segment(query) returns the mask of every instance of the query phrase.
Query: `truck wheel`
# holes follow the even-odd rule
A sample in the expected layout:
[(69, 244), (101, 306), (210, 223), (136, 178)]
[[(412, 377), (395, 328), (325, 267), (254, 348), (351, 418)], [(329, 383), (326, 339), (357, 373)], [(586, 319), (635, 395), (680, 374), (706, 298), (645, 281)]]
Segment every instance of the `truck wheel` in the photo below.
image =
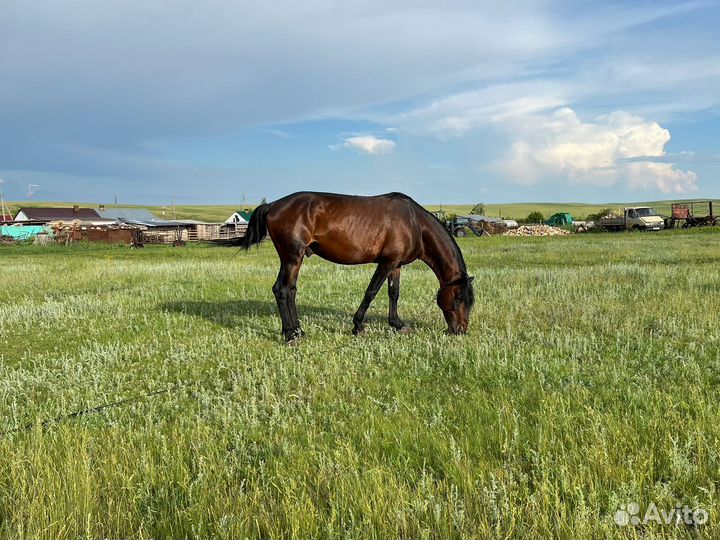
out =
[(455, 236), (458, 237), (463, 237), (467, 236), (467, 235), (466, 231), (462, 228), (458, 228), (455, 233)]
[(632, 229), (634, 232), (638, 232), (641, 231), (641, 227), (638, 225), (634, 225), (632, 228)]

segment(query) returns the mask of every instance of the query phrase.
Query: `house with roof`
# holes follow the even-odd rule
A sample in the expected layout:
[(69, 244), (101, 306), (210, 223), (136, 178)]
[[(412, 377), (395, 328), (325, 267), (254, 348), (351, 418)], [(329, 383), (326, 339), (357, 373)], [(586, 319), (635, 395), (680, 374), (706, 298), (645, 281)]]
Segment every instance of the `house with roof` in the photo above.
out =
[(98, 225), (110, 224), (112, 220), (103, 219), (94, 209), (88, 208), (81, 208), (78, 204), (72, 207), (61, 208), (57, 207), (24, 207), (19, 210), (14, 219), (15, 222), (19, 222), (39, 224), (45, 224), (58, 221), (67, 222), (78, 221), (87, 222)]
[(223, 222), (226, 224), (232, 224), (247, 225), (249, 221), (252, 211), (247, 209), (243, 210), (237, 210), (229, 217)]

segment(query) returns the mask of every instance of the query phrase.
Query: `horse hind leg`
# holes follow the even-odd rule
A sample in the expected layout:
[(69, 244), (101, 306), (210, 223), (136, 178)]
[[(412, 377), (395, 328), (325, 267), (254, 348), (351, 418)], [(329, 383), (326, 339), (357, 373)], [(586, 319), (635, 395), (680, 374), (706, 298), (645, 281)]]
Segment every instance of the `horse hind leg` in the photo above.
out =
[(397, 311), (400, 292), (400, 268), (395, 268), (389, 275), (387, 279), (388, 283), (389, 307), (388, 322), (397, 332), (404, 334), (410, 333), (411, 329), (400, 318)]
[(277, 279), (272, 289), (276, 299), (282, 323), (282, 332), (283, 336), (288, 343), (294, 343), (296, 339), (303, 335), (298, 318), (295, 302), (296, 290), (296, 285), (302, 259), (302, 256), (296, 259), (282, 260)]

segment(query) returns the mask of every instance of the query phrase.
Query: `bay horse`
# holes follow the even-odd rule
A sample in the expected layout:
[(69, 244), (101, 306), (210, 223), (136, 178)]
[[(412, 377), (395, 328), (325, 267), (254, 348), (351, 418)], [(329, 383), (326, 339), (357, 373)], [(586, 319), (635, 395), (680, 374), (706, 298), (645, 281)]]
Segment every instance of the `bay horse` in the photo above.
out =
[(259, 243), (268, 233), (280, 258), (280, 270), (273, 289), (282, 322), (282, 334), (288, 343), (295, 344), (303, 334), (295, 305), (297, 280), (303, 258), (315, 254), (334, 263), (349, 265), (376, 263), (377, 267), (353, 320), (353, 335), (362, 333), (366, 311), (386, 279), (390, 302), (388, 322), (398, 332), (407, 334), (410, 330), (400, 318), (397, 311), (400, 288), (400, 268), (418, 259), (426, 263), (436, 275), (440, 285), (436, 301), (444, 316), (451, 334), (465, 333), (468, 327), (470, 311), (474, 302), (473, 278), (468, 275), (463, 255), (454, 239), (437, 218), (409, 197), (399, 192), (367, 197), (315, 192), (297, 192), (268, 204), (259, 205), (252, 214), (241, 246), (246, 250)]

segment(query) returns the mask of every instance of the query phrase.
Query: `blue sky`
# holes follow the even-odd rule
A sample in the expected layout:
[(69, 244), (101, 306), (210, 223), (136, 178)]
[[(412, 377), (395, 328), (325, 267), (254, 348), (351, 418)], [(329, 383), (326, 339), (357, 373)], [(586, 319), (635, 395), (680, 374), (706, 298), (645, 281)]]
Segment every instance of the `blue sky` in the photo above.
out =
[(28, 184), (37, 185), (35, 199), (96, 202), (163, 203), (228, 203), (274, 199), (300, 189), (363, 194), (402, 191), (423, 202), (620, 201), (683, 198), (720, 197), (720, 10), (719, 2), (595, 2), (511, 1), (406, 2), (305, 0), (301, 2), (173, 1), (38, 1), (0, 2), (0, 175), (7, 200), (25, 199)]

